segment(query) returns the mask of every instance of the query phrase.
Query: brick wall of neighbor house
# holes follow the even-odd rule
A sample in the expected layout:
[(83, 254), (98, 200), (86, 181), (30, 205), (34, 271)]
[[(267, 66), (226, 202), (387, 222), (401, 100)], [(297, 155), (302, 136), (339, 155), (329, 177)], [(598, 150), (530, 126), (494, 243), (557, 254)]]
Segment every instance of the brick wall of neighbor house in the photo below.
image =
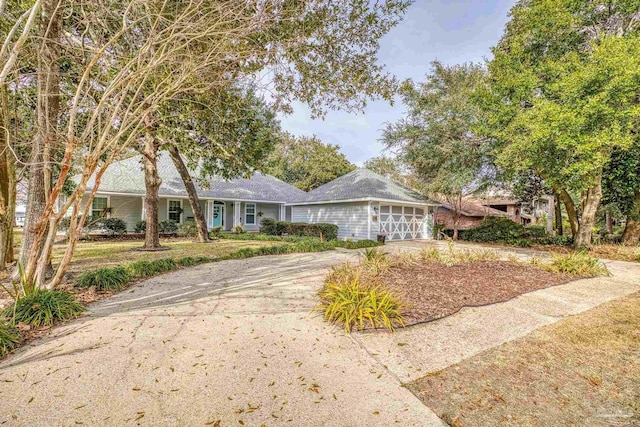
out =
[[(435, 217), (435, 224), (444, 224), (446, 228), (453, 229), (454, 223), (453, 216), (450, 210), (439, 207), (436, 212)], [(464, 215), (460, 217), (458, 224), (458, 229), (466, 229), (473, 228), (479, 225), (484, 218), (485, 217), (473, 216), (466, 216)]]

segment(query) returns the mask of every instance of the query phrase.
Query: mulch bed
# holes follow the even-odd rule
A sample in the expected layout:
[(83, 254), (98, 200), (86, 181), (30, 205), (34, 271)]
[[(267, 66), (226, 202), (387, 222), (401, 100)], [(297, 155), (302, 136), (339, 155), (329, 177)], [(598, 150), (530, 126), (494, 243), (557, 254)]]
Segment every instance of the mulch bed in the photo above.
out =
[(409, 266), (395, 267), (383, 276), (383, 281), (392, 292), (401, 298), (409, 305), (405, 318), (407, 325), (436, 320), (453, 314), (464, 307), (480, 306), (507, 301), (521, 294), (577, 280), (577, 276), (549, 272), (535, 266), (504, 261), (487, 261), (484, 262), (465, 263), (448, 266), (438, 263), (424, 264)]

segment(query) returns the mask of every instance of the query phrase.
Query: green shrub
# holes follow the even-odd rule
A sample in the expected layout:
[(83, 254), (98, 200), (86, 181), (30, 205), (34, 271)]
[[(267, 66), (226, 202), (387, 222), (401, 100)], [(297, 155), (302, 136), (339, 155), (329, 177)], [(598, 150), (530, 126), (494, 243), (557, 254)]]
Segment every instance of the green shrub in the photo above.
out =
[(158, 224), (158, 228), (160, 233), (165, 234), (174, 234), (177, 232), (178, 228), (176, 221), (169, 219), (165, 219), (167, 220), (160, 221)]
[(212, 238), (216, 238), (221, 236), (222, 228), (222, 226), (215, 226), (217, 227), (213, 227), (209, 232), (209, 237)]
[(21, 322), (35, 327), (52, 325), (55, 321), (62, 321), (78, 317), (86, 308), (76, 300), (71, 293), (64, 291), (40, 289), (35, 289), (26, 296), (18, 299), (15, 304), (6, 308), (1, 314), (6, 317), (12, 317), (15, 323)]
[(146, 277), (150, 277), (158, 273), (157, 272), (154, 266), (151, 261), (143, 260), (139, 260), (128, 265), (129, 270), (133, 276), (142, 278)]
[(340, 267), (335, 267), (327, 277), (324, 286), (319, 293), (320, 303), (316, 309), (323, 312), (324, 320), (342, 325), (346, 332), (350, 332), (354, 327), (361, 330), (367, 327), (377, 328), (381, 326), (393, 331), (395, 327), (404, 326), (403, 314), (405, 305), (390, 292), (375, 283), (358, 269), (347, 264)]
[(238, 224), (234, 226), (233, 226), (230, 231), (234, 234), (240, 234), (245, 233), (245, 230), (243, 225), (242, 224)]
[(131, 279), (131, 276), (128, 270), (124, 267), (118, 266), (119, 267), (107, 268), (86, 271), (80, 275), (76, 283), (76, 286), (81, 287), (89, 287), (94, 286), (98, 289), (103, 290), (119, 290), (124, 288)]
[(196, 237), (198, 233), (197, 230), (197, 225), (195, 221), (186, 221), (180, 224), (179, 223), (177, 230), (178, 236), (185, 237)]
[(265, 234), (267, 235), (278, 236), (282, 233), (278, 233), (278, 229), (277, 222), (275, 219), (271, 218), (263, 218), (260, 222), (260, 232)]
[(497, 217), (488, 217), (482, 221), (478, 227), (472, 228), (464, 231), (460, 236), (461, 239), (479, 242), (505, 242), (516, 241), (525, 237), (525, 229), (523, 225), (515, 222), (507, 218)]
[(299, 236), (319, 237), (322, 235), (323, 240), (333, 240), (337, 239), (338, 231), (338, 226), (333, 224), (321, 223), (307, 224), (309, 223), (298, 223), (280, 222), (279, 227), (283, 228), (283, 233)]
[(101, 227), (105, 229), (108, 233), (112, 235), (119, 236), (125, 233), (127, 227), (125, 221), (119, 218), (106, 218), (100, 221)]
[(146, 220), (141, 220), (137, 222), (134, 229), (136, 233), (145, 233), (146, 231)]
[(4, 319), (0, 318), (0, 357), (4, 357), (11, 351), (21, 342), (22, 338), (20, 333), (18, 329), (13, 325), (8, 322)]
[(539, 225), (533, 225), (525, 227), (525, 233), (524, 235), (529, 238), (535, 239), (540, 238), (547, 236), (547, 231), (545, 226)]
[(575, 252), (577, 253), (563, 254), (555, 254), (552, 258), (551, 263), (543, 266), (548, 270), (553, 272), (566, 273), (586, 277), (593, 277), (597, 276), (610, 275), (609, 271), (605, 265), (601, 263), (599, 259), (590, 256), (585, 252)]

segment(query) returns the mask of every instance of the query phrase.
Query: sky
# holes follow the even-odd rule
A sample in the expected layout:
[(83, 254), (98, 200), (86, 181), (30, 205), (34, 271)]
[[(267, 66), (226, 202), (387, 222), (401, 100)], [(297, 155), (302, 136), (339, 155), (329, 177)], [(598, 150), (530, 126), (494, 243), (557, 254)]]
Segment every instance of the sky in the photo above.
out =
[[(449, 65), (467, 62), (480, 62), (491, 57), (490, 50), (500, 39), (508, 18), (508, 12), (517, 0), (416, 0), (408, 9), (404, 19), (381, 40), (379, 62), (385, 65), (387, 70), (402, 80), (409, 78), (421, 82), (429, 70), (431, 62), (436, 60)], [(360, 166), (367, 160), (383, 153), (384, 147), (379, 141), (386, 122), (394, 122), (403, 116), (405, 109), (398, 99), (393, 106), (385, 101), (370, 102), (365, 111), (361, 113), (329, 112), (324, 119), (311, 120), (309, 108), (299, 103), (294, 104), (294, 113), (280, 118), (283, 129), (295, 135), (316, 135), (324, 142), (340, 146), (340, 150), (353, 163)]]

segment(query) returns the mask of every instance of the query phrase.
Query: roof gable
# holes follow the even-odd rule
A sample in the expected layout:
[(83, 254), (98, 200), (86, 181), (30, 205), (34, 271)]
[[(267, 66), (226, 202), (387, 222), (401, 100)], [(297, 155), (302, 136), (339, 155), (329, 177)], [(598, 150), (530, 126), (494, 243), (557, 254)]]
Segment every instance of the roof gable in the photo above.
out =
[(386, 200), (394, 200), (412, 202), (428, 202), (427, 198), (418, 193), (368, 169), (363, 168), (359, 168), (311, 191), (295, 202), (300, 203), (312, 203), (325, 201), (329, 202), (347, 200), (375, 199)]

